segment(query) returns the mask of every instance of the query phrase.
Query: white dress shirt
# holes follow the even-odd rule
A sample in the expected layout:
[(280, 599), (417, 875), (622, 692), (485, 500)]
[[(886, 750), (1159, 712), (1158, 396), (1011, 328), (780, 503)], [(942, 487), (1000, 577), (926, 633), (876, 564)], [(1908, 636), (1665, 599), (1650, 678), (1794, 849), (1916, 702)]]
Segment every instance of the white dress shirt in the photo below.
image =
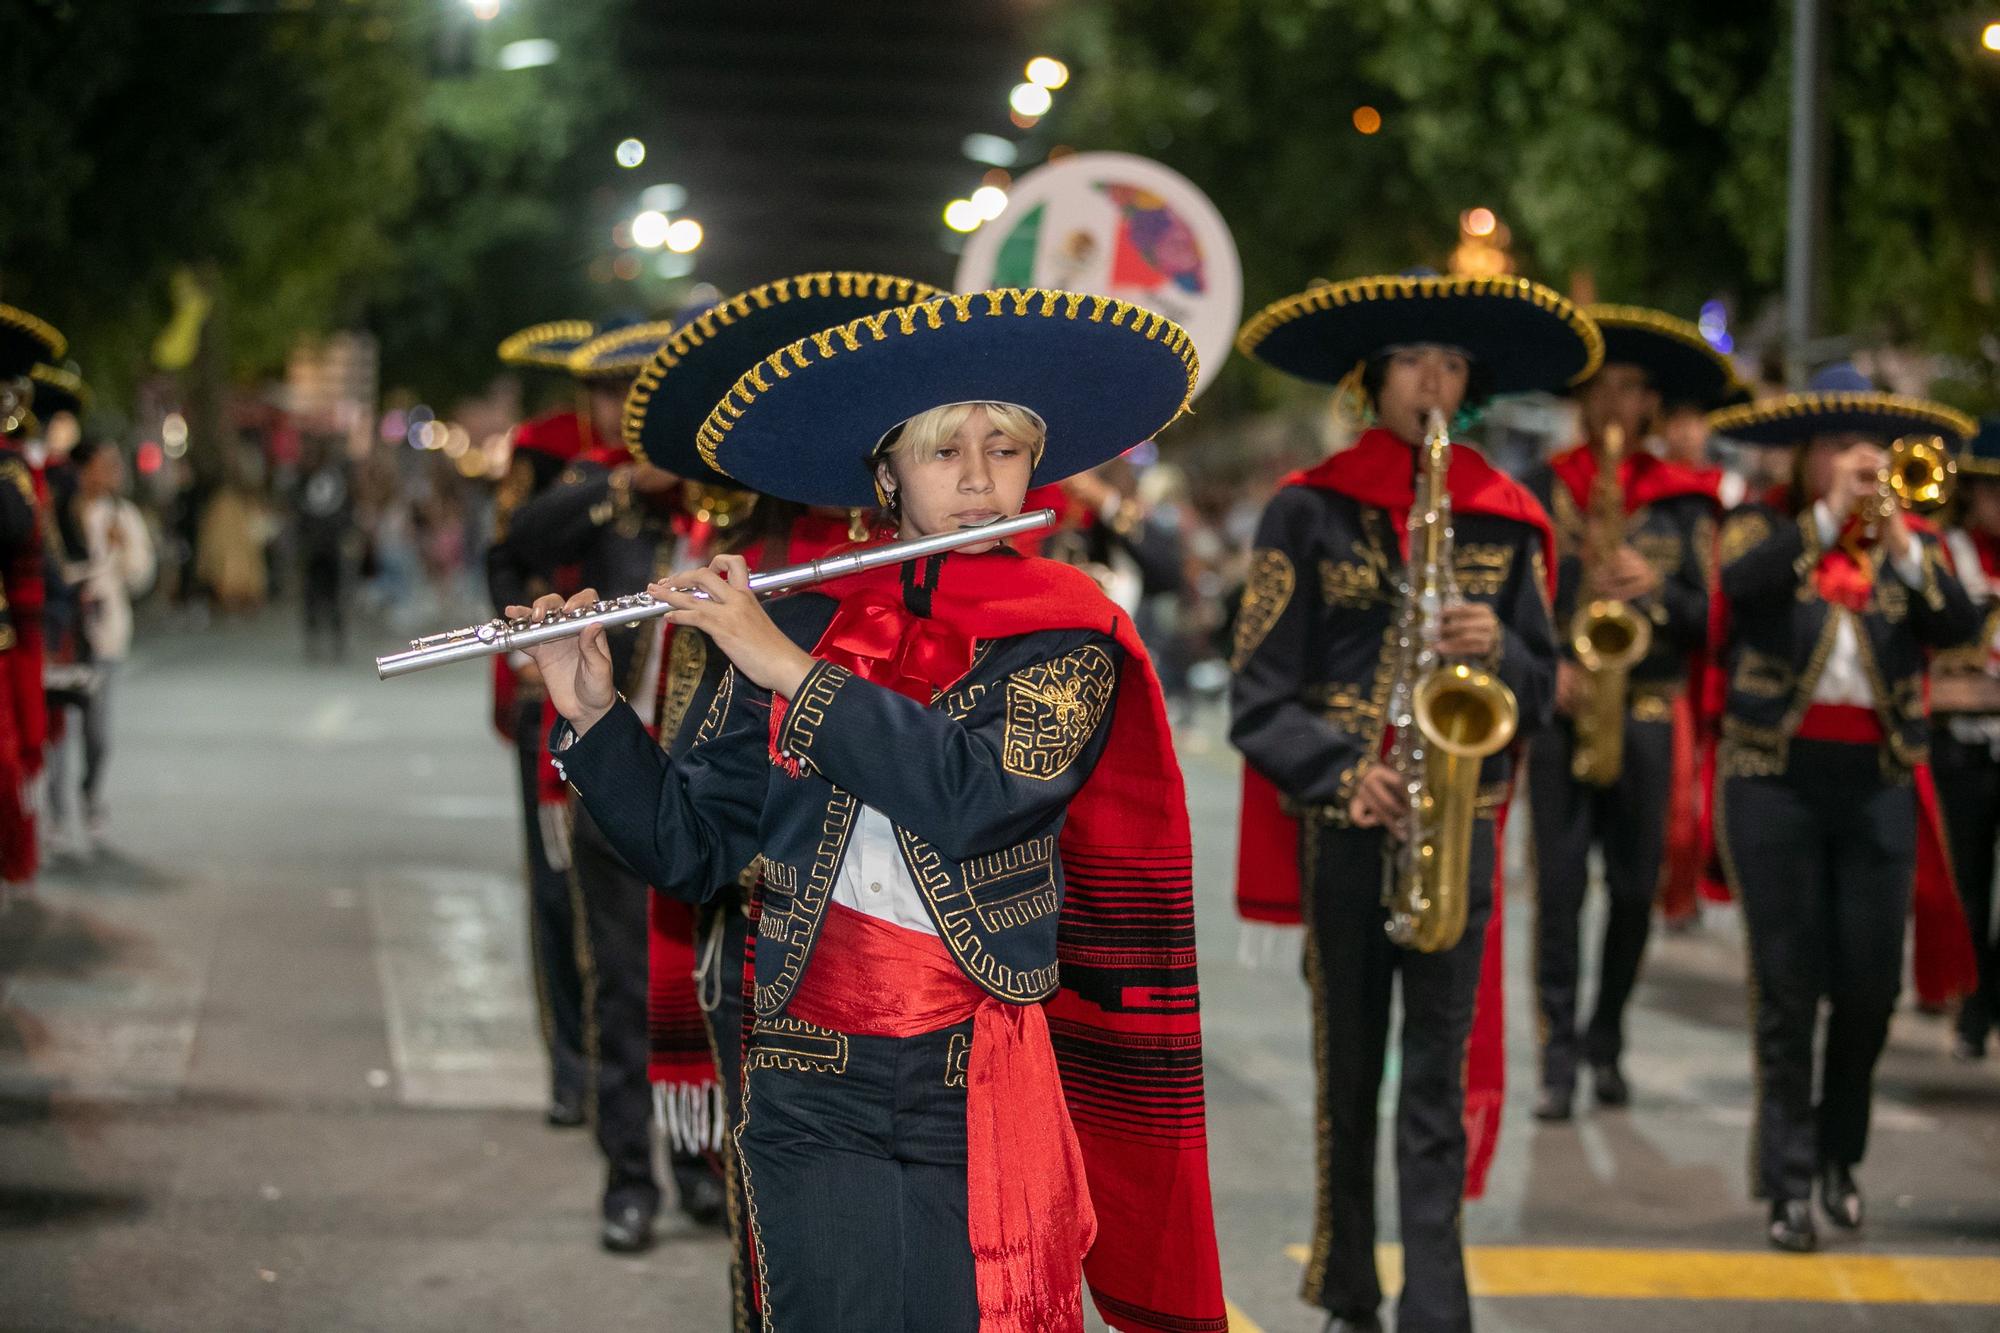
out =
[[(1862, 660), (1854, 616), (1839, 606), (1832, 609), (1837, 619), (1833, 645), (1812, 694), (1812, 703), (1874, 707), (1874, 692)], [(1914, 535), (1903, 556), (1889, 559), (1888, 565), (1911, 590), (1921, 589), (1924, 575), (1922, 550)], [(1813, 512), (1822, 548), (1831, 548), (1838, 539), (1842, 524), (1823, 500), (1815, 503)]]
[(864, 805), (848, 842), (834, 886), (833, 901), (893, 925), (933, 935), (938, 933), (905, 864), (892, 822), (877, 810)]

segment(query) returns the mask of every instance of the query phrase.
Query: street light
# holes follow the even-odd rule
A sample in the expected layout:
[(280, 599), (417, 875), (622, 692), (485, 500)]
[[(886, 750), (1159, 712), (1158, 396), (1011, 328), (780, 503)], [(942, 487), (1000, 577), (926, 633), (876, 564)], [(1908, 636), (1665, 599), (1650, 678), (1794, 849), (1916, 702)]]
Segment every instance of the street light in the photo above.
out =
[(492, 20), (496, 18), (501, 8), (501, 0), (466, 0), (467, 5), (473, 16), (478, 20), (483, 22)]
[(1022, 117), (1036, 118), (1044, 115), (1052, 108), (1053, 96), (1047, 88), (1035, 83), (1020, 83), (1010, 91), (1009, 106)]
[(1052, 91), (1063, 87), (1069, 79), (1070, 71), (1062, 61), (1046, 56), (1037, 56), (1029, 61), (1025, 70), (1026, 76), (1031, 83)]
[(559, 54), (557, 43), (540, 37), (512, 42), (500, 48), (496, 58), (496, 67), (503, 71), (512, 71), (546, 66), (555, 62)]
[(1991, 52), (2000, 53), (2000, 21), (1988, 23), (1982, 31), (1982, 44), (1985, 49)]
[(953, 199), (944, 209), (944, 221), (953, 231), (967, 233), (976, 230), (984, 219), (978, 206), (969, 199)]
[(973, 192), (969, 201), (976, 211), (980, 222), (990, 221), (999, 217), (1006, 209), (1008, 196), (1005, 190), (993, 185), (983, 185)]
[(638, 214), (631, 221), (630, 232), (633, 245), (643, 249), (657, 249), (666, 242), (671, 228), (669, 220), (664, 212), (649, 209)]
[(629, 169), (638, 167), (645, 160), (646, 150), (644, 143), (635, 138), (626, 138), (619, 143), (615, 150), (615, 158), (620, 166)]
[(697, 249), (703, 242), (704, 234), (701, 224), (690, 217), (673, 220), (667, 227), (664, 238), (667, 249), (677, 254), (688, 254)]

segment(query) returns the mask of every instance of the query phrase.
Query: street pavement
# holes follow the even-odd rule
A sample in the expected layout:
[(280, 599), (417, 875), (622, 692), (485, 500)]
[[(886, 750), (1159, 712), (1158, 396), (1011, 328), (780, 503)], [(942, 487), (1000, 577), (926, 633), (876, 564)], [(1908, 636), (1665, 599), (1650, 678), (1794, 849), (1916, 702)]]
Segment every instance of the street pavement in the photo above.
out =
[[(306, 664), (290, 619), (274, 612), (261, 622), (143, 635), (118, 697), (107, 850), (52, 866), (38, 900), (0, 916), (0, 1330), (37, 1330), (705, 1330), (726, 1328), (725, 1246), (668, 1211), (660, 1246), (642, 1258), (611, 1257), (595, 1248), (598, 1166), (585, 1134), (545, 1128), (510, 767), (487, 721), (486, 673), (467, 666), (379, 684), (363, 654), (396, 646), (362, 636), (346, 664)], [(1807, 1258), (1771, 1254), (1745, 1189), (1751, 1079), (1738, 922), (1719, 910), (1692, 934), (1657, 939), (1631, 1022), (1633, 1107), (1546, 1128), (1529, 1119), (1534, 1033), (1525, 971), (1531, 890), (1518, 867), (1509, 901), (1509, 1107), (1489, 1194), (1464, 1213), (1482, 1330), (1968, 1330), (2000, 1327), (2000, 1069), (1947, 1061), (1942, 1021), (1902, 1012), (1882, 1068), (1875, 1139), (1861, 1177), (1872, 1207), (1868, 1229)], [(1321, 1320), (1296, 1298), (1312, 1206), (1312, 1075), (1296, 949), (1246, 968), (1228, 899), (1237, 767), (1210, 715), (1184, 731), (1183, 755), (1197, 842), (1212, 1164), (1224, 1269), (1235, 1329), (1309, 1333)], [(1395, 1217), (1385, 1162), (1383, 1217)]]

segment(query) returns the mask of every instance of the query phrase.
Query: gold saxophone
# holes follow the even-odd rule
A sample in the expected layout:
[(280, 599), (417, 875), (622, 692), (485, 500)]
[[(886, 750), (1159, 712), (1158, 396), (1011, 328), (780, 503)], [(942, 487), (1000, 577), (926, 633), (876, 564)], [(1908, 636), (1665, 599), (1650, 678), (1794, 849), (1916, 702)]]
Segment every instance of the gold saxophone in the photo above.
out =
[[(1587, 679), (1587, 701), (1572, 719), (1575, 737), (1571, 769), (1575, 780), (1595, 787), (1615, 784), (1622, 770), (1629, 673), (1651, 650), (1652, 624), (1623, 600), (1587, 597), (1574, 613), (1569, 625), (1570, 644)], [(1583, 590), (1587, 594), (1593, 575), (1607, 567), (1623, 544), (1625, 521), (1623, 494), (1619, 476), (1624, 444), (1622, 430), (1613, 425), (1604, 432), (1598, 470), (1591, 489), (1583, 556)]]
[(1384, 762), (1399, 776), (1408, 802), (1403, 827), (1385, 843), (1383, 895), (1387, 933), (1394, 943), (1424, 953), (1453, 948), (1464, 932), (1468, 911), (1467, 890), (1480, 770), (1483, 759), (1510, 743), (1518, 726), (1518, 704), (1512, 691), (1494, 675), (1468, 662), (1448, 660), (1437, 651), (1443, 608), (1458, 600), (1447, 470), (1451, 446), (1443, 414), (1434, 411), (1417, 461), (1416, 494), (1410, 516), (1410, 560), (1402, 581), (1395, 651), (1397, 658), (1387, 717), (1395, 736)]

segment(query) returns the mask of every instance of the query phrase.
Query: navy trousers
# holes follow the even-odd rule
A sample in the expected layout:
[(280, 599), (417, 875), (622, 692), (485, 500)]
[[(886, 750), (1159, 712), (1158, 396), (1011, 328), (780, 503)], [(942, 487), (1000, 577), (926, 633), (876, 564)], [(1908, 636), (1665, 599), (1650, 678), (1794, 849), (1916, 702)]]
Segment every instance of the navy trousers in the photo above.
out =
[(980, 1320), (967, 1217), (965, 1052), (969, 1050), (971, 1021), (909, 1039), (848, 1035), (781, 1016), (755, 1023), (745, 1063), (746, 1113), (738, 1132), (750, 1221), (770, 1328), (828, 1333), (976, 1333)]
[(543, 1036), (549, 1055), (553, 1099), (568, 1102), (583, 1096), (587, 1075), (584, 1047), (583, 984), (579, 956), (577, 923), (567, 871), (551, 867), (538, 812), (538, 767), (542, 744), (540, 700), (519, 702), (515, 708), (514, 735), (526, 847), (531, 955)]

